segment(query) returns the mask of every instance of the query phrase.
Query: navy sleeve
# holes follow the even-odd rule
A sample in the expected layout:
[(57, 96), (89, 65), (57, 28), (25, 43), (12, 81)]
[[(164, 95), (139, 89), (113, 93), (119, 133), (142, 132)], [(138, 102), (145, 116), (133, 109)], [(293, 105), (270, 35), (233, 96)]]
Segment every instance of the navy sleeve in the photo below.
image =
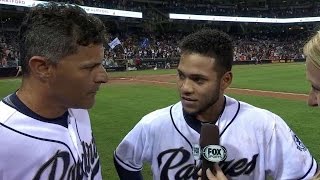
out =
[(116, 161), (115, 157), (113, 157), (115, 167), (117, 171), (118, 175), (120, 179), (121, 180), (143, 180), (143, 178), (140, 171), (129, 171), (125, 169)]

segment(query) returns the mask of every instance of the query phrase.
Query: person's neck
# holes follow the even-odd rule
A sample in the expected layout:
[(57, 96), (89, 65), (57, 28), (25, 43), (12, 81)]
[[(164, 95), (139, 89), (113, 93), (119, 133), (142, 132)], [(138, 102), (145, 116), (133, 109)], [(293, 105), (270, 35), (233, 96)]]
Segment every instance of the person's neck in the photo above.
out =
[(43, 117), (51, 119), (52, 118), (56, 118), (63, 115), (67, 110), (68, 109), (61, 106), (53, 99), (51, 98), (50, 97), (48, 93), (50, 91), (40, 84), (39, 83), (33, 84), (35, 82), (29, 81), (25, 82), (22, 82), (22, 84), (18, 91), (17, 90), (16, 94), (21, 101), (31, 110), (37, 114)]
[(222, 94), (222, 96), (220, 96), (217, 102), (210, 107), (205, 111), (202, 112), (197, 115), (196, 114), (196, 119), (200, 120), (202, 122), (209, 122), (215, 124), (219, 119), (222, 114), (225, 107), (224, 108), (225, 102), (225, 98)]

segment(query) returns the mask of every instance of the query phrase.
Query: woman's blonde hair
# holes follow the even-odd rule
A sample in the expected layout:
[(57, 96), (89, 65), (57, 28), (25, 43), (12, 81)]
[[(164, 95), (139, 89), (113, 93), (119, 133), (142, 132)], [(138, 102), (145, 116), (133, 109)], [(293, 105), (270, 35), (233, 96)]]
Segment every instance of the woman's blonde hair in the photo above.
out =
[(318, 31), (305, 45), (303, 49), (303, 52), (307, 60), (307, 61), (311, 61), (319, 70), (320, 68), (320, 31)]

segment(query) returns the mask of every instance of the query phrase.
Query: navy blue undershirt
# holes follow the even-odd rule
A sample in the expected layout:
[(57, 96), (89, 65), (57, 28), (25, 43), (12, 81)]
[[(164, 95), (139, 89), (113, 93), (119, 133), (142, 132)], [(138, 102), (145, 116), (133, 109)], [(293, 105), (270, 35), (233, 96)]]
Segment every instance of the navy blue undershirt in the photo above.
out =
[(57, 124), (67, 128), (68, 126), (68, 111), (65, 112), (62, 116), (55, 118), (46, 118), (41, 116), (34, 112), (30, 109), (20, 100), (16, 94), (17, 93), (13, 93), (4, 98), (2, 101), (6, 104), (14, 108), (18, 111), (32, 118), (43, 122)]
[[(200, 120), (196, 119), (197, 118), (193, 115), (188, 113), (183, 109), (183, 115), (186, 122), (190, 127), (200, 134), (202, 124), (205, 123), (211, 123), (209, 122), (201, 122)], [(226, 98), (224, 96), (224, 103), (223, 108), (219, 114), (218, 119), (214, 121), (212, 122), (214, 122), (218, 121), (224, 111), (226, 102)]]

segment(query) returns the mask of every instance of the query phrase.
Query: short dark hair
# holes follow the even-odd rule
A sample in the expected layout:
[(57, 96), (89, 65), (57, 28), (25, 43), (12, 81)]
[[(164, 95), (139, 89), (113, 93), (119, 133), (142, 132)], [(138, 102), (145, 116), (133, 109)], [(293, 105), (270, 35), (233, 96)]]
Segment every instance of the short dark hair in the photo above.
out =
[(232, 69), (233, 55), (233, 46), (231, 37), (227, 34), (221, 31), (213, 29), (204, 29), (191, 34), (183, 38), (180, 44), (181, 53), (198, 53), (206, 56), (215, 58), (219, 69), (223, 68), (223, 71), (219, 71), (224, 73)]
[(25, 18), (20, 28), (19, 36), (20, 56), (21, 65), (23, 74), (29, 74), (29, 70), (28, 66), (29, 60), (32, 56), (42, 56), (48, 59), (52, 63), (56, 64), (62, 58), (77, 52), (79, 46), (87, 46), (91, 44), (104, 44), (106, 36), (105, 27), (101, 20), (94, 16), (87, 13), (85, 10), (78, 6), (69, 4), (53, 2), (49, 2), (47, 3), (42, 3), (32, 8)]

